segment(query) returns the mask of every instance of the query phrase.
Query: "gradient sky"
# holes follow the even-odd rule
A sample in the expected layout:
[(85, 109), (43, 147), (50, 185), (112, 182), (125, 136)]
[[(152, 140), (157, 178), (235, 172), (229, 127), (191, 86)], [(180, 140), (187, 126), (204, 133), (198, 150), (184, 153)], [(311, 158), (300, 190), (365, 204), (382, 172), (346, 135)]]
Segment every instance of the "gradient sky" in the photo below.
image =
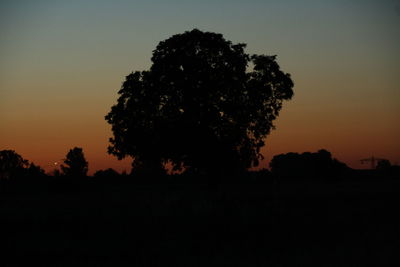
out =
[(54, 163), (64, 158), (69, 149), (75, 146), (82, 147), (89, 162), (89, 173), (109, 167), (130, 171), (130, 160), (118, 161), (106, 153), (111, 130), (104, 117), (118, 98), (117, 93), (125, 76), (132, 71), (148, 69), (151, 65), (150, 56), (158, 42), (178, 33), (197, 28), (201, 30), (222, 33), (227, 40), (247, 43), (247, 53), (278, 55), (278, 62), (284, 71), (290, 73), (295, 83), (293, 100), (285, 103), (276, 124), (277, 128), (268, 136), (263, 152), (265, 158), (262, 167), (266, 167), (272, 156), (279, 153), (313, 151), (324, 148), (332, 152), (333, 156), (355, 168), (368, 167), (360, 164), (359, 160), (373, 155), (400, 164), (400, 1), (389, 0), (363, 1), (216, 1), (56, 1), (0, 1), (0, 149), (13, 149), (24, 157), (49, 171), (54, 168)]

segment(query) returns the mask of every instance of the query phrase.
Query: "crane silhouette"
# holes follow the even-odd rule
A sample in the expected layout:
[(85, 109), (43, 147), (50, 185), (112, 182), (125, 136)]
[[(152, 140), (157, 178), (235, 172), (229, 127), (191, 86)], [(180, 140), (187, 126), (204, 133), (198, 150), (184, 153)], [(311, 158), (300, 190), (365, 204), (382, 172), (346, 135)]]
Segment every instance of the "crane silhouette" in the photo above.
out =
[(382, 160), (385, 160), (380, 158), (375, 158), (373, 155), (372, 157), (359, 160), (361, 161), (361, 165), (362, 164), (369, 162), (370, 162), (371, 169), (375, 169), (378, 162)]

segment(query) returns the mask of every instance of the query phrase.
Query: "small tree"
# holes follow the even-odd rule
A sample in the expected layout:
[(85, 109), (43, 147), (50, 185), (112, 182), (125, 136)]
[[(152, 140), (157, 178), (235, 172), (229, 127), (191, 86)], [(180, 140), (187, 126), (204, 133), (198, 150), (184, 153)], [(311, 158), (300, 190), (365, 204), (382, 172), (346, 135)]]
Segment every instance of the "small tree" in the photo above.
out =
[(97, 178), (111, 178), (118, 177), (119, 175), (119, 173), (113, 169), (111, 168), (109, 168), (105, 170), (99, 170), (95, 172), (93, 176)]
[(0, 153), (0, 179), (19, 178), (34, 177), (36, 178), (45, 176), (44, 170), (40, 167), (29, 161), (24, 159), (18, 154), (12, 150), (2, 150)]
[(61, 165), (61, 168), (64, 175), (78, 177), (82, 176), (86, 176), (88, 169), (88, 163), (85, 158), (83, 152), (82, 148), (75, 147), (68, 152), (64, 161), (65, 165)]
[(379, 160), (376, 166), (376, 169), (379, 170), (386, 170), (390, 169), (391, 165), (390, 161), (386, 159), (383, 159)]
[(27, 168), (26, 169), (27, 176), (32, 177), (37, 177), (35, 178), (42, 177), (46, 176), (45, 171), (39, 166), (34, 164), (35, 163), (31, 163), (33, 162), (29, 163), (29, 167)]
[(29, 161), (24, 159), (18, 154), (13, 150), (3, 150), (1, 151), (0, 152), (0, 179), (8, 179), (21, 173), (25, 168), (29, 167)]

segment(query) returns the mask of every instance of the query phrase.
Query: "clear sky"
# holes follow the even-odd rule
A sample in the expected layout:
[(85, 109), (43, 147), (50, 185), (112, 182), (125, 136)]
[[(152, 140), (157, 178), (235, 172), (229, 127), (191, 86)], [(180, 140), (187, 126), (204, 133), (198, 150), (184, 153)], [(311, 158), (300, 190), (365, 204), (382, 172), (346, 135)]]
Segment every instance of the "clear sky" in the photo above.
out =
[(69, 149), (75, 146), (81, 146), (89, 163), (89, 172), (110, 167), (130, 171), (130, 160), (118, 161), (106, 153), (111, 130), (104, 118), (117, 99), (117, 93), (126, 75), (135, 70), (147, 70), (151, 64), (150, 57), (158, 42), (178, 33), (197, 28), (201, 30), (222, 33), (226, 39), (247, 44), (247, 53), (278, 55), (278, 62), (284, 71), (291, 74), (295, 84), (293, 100), (285, 103), (280, 116), (275, 123), (277, 127), (267, 139), (263, 152), (265, 157), (264, 168), (272, 156), (279, 153), (313, 151), (324, 148), (332, 152), (333, 156), (356, 168), (363, 167), (358, 160), (374, 155), (400, 164), (400, 1), (389, 0), (363, 1), (250, 1), (203, 0), (199, 1), (74, 1), (48, 0), (26, 1), (2, 0), (0, 4), (0, 149), (11, 149), (49, 171), (54, 168), (54, 163), (64, 158)]

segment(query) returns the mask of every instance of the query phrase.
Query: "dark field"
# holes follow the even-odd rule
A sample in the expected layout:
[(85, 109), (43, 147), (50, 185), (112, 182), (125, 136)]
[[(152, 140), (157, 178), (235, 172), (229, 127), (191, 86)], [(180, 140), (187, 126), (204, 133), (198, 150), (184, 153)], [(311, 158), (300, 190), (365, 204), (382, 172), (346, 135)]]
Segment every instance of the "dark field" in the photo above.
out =
[(400, 198), (400, 179), (374, 179), (333, 182), (289, 182), (257, 181), (215, 185), (170, 180), (161, 182), (135, 181), (127, 177), (109, 181), (92, 179), (55, 181), (53, 177), (39, 182), (1, 182), (0, 208), (2, 249), (1, 266), (255, 266), (381, 266), (400, 263), (400, 221), (398, 217)]

